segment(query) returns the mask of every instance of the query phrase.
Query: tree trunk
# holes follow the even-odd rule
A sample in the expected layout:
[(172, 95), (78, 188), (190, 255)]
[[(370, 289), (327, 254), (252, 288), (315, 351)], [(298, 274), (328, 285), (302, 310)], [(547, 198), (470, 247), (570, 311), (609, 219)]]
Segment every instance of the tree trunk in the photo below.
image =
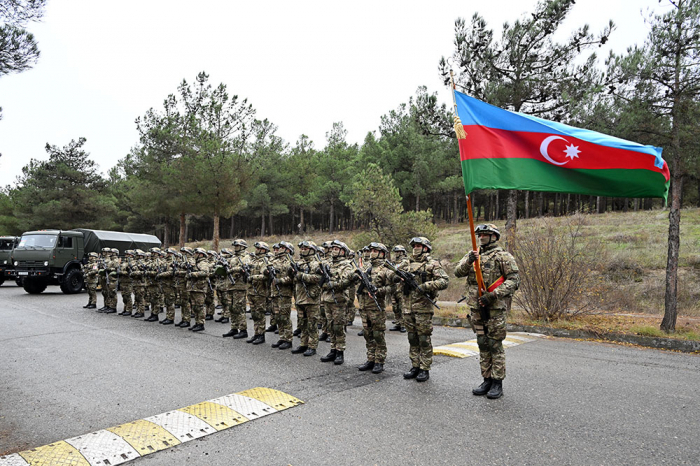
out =
[(268, 223), (269, 227), (269, 235), (273, 235), (273, 217), (270, 210), (269, 216), (268, 214), (269, 219)]
[(524, 217), (525, 219), (529, 218), (529, 191), (525, 191), (524, 194)]
[(540, 217), (541, 218), (544, 214), (544, 194), (543, 192), (539, 192), (537, 193), (538, 209), (538, 217)]
[(181, 248), (185, 246), (186, 240), (187, 229), (186, 228), (186, 217), (185, 213), (180, 213), (180, 224), (179, 243), (179, 247)]
[(219, 248), (220, 236), (220, 217), (218, 213), (213, 214), (213, 226), (212, 249), (218, 252)]
[(512, 190), (508, 192), (507, 207), (507, 212), (506, 231), (507, 235), (506, 248), (508, 252), (513, 253), (516, 237), (517, 212), (518, 190)]
[(500, 207), (499, 194), (499, 190), (496, 190), (495, 197), (495, 207), (494, 220), (498, 220), (500, 216)]
[(234, 226), (235, 228), (234, 219), (235, 215), (232, 215), (230, 219), (230, 228), (229, 237), (230, 239), (234, 239)]
[(260, 237), (265, 236), (265, 216), (264, 211), (261, 215), (261, 224)]
[(304, 212), (304, 208), (300, 208), (300, 213), (299, 232), (300, 236), (303, 232), (305, 228)]
[(457, 224), (459, 215), (459, 204), (458, 200), (460, 191), (458, 190), (454, 192), (453, 197), (453, 213), (452, 224)]
[(170, 245), (170, 236), (169, 221), (167, 217), (164, 224), (164, 230), (163, 237), (164, 235), (163, 244), (164, 249)]
[(331, 234), (333, 233), (334, 223), (334, 204), (332, 201), (330, 205), (329, 226), (329, 234)]
[(601, 209), (602, 205), (602, 197), (598, 196), (596, 198), (596, 213), (600, 214), (601, 213), (602, 213)]
[(420, 194), (418, 193), (416, 194), (415, 211), (418, 212), (419, 212), (420, 208)]
[(660, 328), (667, 332), (671, 332), (675, 331), (677, 316), (678, 269), (680, 238), (680, 216), (682, 185), (682, 176), (679, 176), (681, 162), (680, 157), (674, 154), (673, 159), (673, 166), (671, 186), (671, 198), (669, 218), (668, 251), (667, 256), (665, 302), (665, 313)]

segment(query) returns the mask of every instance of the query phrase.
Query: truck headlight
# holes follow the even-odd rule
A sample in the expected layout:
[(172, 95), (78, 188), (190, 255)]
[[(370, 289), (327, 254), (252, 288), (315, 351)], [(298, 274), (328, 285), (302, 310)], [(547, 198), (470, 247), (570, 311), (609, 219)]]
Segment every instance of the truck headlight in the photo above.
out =
[(14, 264), (15, 267), (19, 266), (18, 265), (18, 261), (15, 261)]
[(3, 263), (5, 266), (7, 264), (7, 260), (6, 259)]
[(44, 263), (44, 266), (48, 266), (49, 264), (48, 260), (47, 262), (46, 260)]

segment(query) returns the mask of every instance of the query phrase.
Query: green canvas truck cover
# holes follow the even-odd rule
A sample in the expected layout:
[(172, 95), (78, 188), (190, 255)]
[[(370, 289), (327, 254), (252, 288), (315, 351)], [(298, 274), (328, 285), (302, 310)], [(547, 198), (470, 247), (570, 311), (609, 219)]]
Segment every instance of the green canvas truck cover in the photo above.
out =
[(75, 229), (71, 231), (82, 232), (84, 239), (84, 250), (86, 254), (90, 252), (100, 252), (102, 248), (106, 247), (118, 249), (123, 256), (125, 250), (130, 249), (141, 249), (145, 251), (153, 247), (161, 247), (162, 243), (156, 236), (144, 234), (84, 229)]

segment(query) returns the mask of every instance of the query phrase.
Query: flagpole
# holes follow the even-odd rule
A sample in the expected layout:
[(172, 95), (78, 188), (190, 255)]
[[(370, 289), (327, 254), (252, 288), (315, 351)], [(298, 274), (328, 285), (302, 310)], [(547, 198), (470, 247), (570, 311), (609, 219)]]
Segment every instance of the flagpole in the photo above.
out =
[[(473, 250), (478, 251), (478, 249), (475, 232), (474, 225), (471, 196), (466, 193), (466, 199), (470, 233)], [(478, 288), (478, 295), (481, 296), (486, 290), (483, 280), (479, 257), (477, 258), (474, 265)], [(456, 88), (454, 80), (453, 72), (450, 68), (450, 73), (454, 110), (455, 116), (458, 117), (458, 113), (455, 92)], [(466, 132), (462, 129), (461, 134), (456, 131), (458, 142), (460, 138), (466, 138)]]

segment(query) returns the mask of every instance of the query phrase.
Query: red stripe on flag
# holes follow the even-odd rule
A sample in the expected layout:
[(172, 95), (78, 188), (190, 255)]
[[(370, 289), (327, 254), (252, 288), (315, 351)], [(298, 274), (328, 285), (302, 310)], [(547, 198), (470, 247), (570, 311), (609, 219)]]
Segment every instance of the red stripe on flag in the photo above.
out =
[[(459, 140), (461, 160), (492, 158), (528, 158), (564, 168), (575, 169), (644, 169), (663, 174), (667, 182), (670, 178), (668, 166), (665, 162), (662, 170), (654, 165), (655, 156), (643, 153), (605, 146), (578, 139), (570, 136), (528, 132), (521, 132), (495, 129), (477, 125), (469, 125), (464, 127), (468, 135), (466, 139)], [(542, 147), (548, 137), (550, 142)], [(543, 152), (551, 159), (546, 159)], [(567, 151), (572, 155), (567, 156)]]
[(500, 276), (496, 281), (487, 288), (487, 291), (491, 292), (493, 291), (505, 281), (505, 280), (504, 276)]

